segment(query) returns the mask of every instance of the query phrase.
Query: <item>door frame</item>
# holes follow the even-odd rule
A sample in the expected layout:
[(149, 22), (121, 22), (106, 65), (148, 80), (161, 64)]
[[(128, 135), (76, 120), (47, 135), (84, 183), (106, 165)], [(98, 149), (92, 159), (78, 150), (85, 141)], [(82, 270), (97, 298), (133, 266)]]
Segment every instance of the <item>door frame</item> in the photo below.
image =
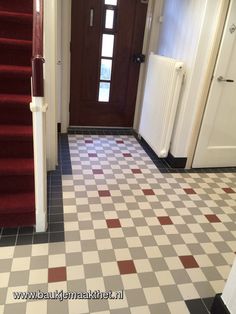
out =
[(62, 82), (62, 87), (63, 85), (61, 100), (61, 133), (67, 133), (67, 129), (69, 125), (69, 114), (70, 92), (70, 69), (71, 65), (70, 54), (71, 29), (71, 11), (72, 1), (68, 0), (66, 1), (62, 1), (62, 44), (63, 42), (62, 49), (62, 78), (61, 76)]
[[(217, 24), (215, 30), (214, 35), (211, 39), (207, 38), (209, 42), (209, 49), (210, 53), (208, 55), (208, 65), (205, 71), (204, 76), (201, 93), (198, 95), (198, 104), (196, 108), (195, 118), (192, 130), (190, 137), (190, 143), (188, 151), (187, 158), (186, 169), (192, 168), (192, 166), (198, 141), (206, 107), (207, 105), (209, 92), (211, 87), (211, 83), (214, 72), (219, 50), (221, 45), (223, 33), (225, 29), (225, 24), (228, 14), (228, 10), (232, 0), (228, 0), (226, 1), (222, 1), (218, 11), (218, 15)], [(205, 19), (203, 27), (207, 27), (207, 20)]]
[[(62, 94), (62, 101), (61, 124), (61, 132), (66, 134), (69, 123), (69, 114), (70, 92), (70, 52), (71, 30), (71, 9), (72, 1), (68, 0), (66, 1), (62, 1), (62, 40), (63, 44), (62, 49), (62, 87), (63, 85)], [(157, 46), (159, 30), (160, 29), (159, 18), (161, 14), (163, 6), (163, 0), (155, 1), (157, 0), (149, 0), (148, 5), (145, 29), (144, 37), (143, 50), (143, 54), (148, 55), (151, 51), (155, 51)], [(140, 118), (143, 93), (147, 67), (146, 66), (147, 62), (141, 65), (140, 70), (138, 88), (135, 109), (134, 122), (133, 126), (136, 131), (138, 128)]]

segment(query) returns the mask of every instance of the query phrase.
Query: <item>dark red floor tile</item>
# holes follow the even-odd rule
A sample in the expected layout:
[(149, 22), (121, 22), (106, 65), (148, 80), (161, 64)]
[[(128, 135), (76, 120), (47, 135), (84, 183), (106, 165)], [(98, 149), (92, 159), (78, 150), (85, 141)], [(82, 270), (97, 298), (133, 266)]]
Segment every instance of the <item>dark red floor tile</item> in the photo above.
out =
[(99, 196), (102, 197), (107, 197), (111, 196), (111, 195), (109, 190), (100, 190), (102, 191), (98, 191)]
[(184, 191), (188, 194), (196, 194), (196, 192), (191, 188), (185, 188)]
[(122, 140), (117, 140), (116, 143), (119, 144), (123, 144), (125, 142)]
[(136, 269), (133, 261), (131, 260), (128, 260), (124, 261), (120, 261), (116, 262), (118, 263), (119, 270), (121, 275), (122, 274), (127, 274), (136, 273)]
[(236, 193), (232, 188), (223, 188), (224, 191), (229, 194), (234, 193)]
[(162, 217), (157, 217), (161, 225), (169, 225), (173, 224), (173, 223), (169, 216), (164, 216)]
[(214, 223), (221, 222), (219, 218), (214, 214), (209, 214), (204, 216), (208, 219), (209, 222)]
[(142, 190), (144, 194), (145, 195), (155, 195), (154, 191), (151, 189), (144, 189)]
[(93, 143), (93, 140), (85, 140), (85, 143)]
[(49, 268), (48, 271), (48, 281), (49, 283), (53, 282), (66, 281), (67, 279), (66, 271), (66, 267), (59, 267), (55, 268)]
[(140, 174), (143, 172), (139, 169), (131, 169), (132, 173), (136, 174)]
[(119, 219), (107, 219), (106, 221), (108, 228), (120, 228), (121, 226)]
[(131, 157), (133, 156), (129, 153), (123, 153), (123, 156), (126, 157)]
[(93, 169), (92, 172), (93, 170), (93, 174), (103, 174), (103, 170), (101, 169)]
[(199, 266), (197, 262), (193, 256), (189, 255), (190, 256), (179, 256), (180, 259), (182, 263), (185, 268), (199, 268)]
[(88, 156), (91, 157), (97, 157), (97, 154), (95, 153), (88, 153)]

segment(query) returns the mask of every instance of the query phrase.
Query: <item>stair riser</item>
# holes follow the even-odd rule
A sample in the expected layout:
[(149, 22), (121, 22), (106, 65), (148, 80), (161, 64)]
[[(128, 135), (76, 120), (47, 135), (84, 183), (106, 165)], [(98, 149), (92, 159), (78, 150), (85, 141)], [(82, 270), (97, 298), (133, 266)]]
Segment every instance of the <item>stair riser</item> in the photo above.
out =
[[(32, 123), (32, 114), (29, 108), (30, 97), (31, 93), (31, 76), (30, 69), (32, 54), (32, 47), (29, 42), (23, 42), (19, 40), (32, 41), (32, 37), (33, 21), (32, 17), (33, 9), (33, 0), (0, 0), (0, 42), (1, 65), (0, 82), (0, 94), (8, 94), (6, 95), (1, 95), (0, 110), (0, 159), (1, 163), (0, 182), (0, 227), (6, 227), (29, 226), (35, 225), (35, 204), (34, 185), (33, 162), (33, 140), (31, 127)], [(21, 13), (28, 13), (32, 15), (19, 14)], [(23, 66), (25, 67), (19, 68), (13, 66)], [(24, 160), (24, 158), (29, 158), (29, 160)]]
[(0, 148), (1, 146), (0, 153), (0, 158), (20, 158), (18, 157), (25, 158), (32, 158), (33, 156), (33, 143), (32, 141), (28, 141), (16, 140), (6, 141), (0, 140)]
[(22, 66), (31, 66), (31, 61), (32, 53), (31, 48), (29, 49), (19, 49), (10, 47), (2, 46), (0, 44), (1, 58), (1, 63), (7, 65), (13, 65), (11, 64)]
[(33, 0), (0, 0), (0, 10), (5, 11), (23, 12), (26, 13), (32, 13), (33, 7)]
[(19, 22), (9, 21), (4, 19), (0, 19), (0, 37), (5, 38), (19, 39), (26, 40), (32, 40), (32, 24), (29, 28), (29, 23), (23, 23), (19, 24)]
[(32, 114), (29, 108), (29, 106), (25, 106), (25, 108), (19, 108), (11, 110), (13, 108), (9, 108), (5, 109), (4, 107), (6, 106), (0, 106), (1, 113), (0, 118), (0, 124), (6, 124), (10, 125), (14, 124), (21, 125), (19, 124), (26, 125), (32, 125)]
[(35, 225), (35, 212), (33, 208), (32, 209), (32, 210), (33, 211), (24, 213), (25, 212), (19, 213), (14, 213), (4, 214), (0, 214), (0, 227), (11, 227), (26, 226), (30, 226)]
[(31, 85), (30, 78), (10, 77), (1, 77), (0, 80), (0, 93), (7, 94), (17, 94), (26, 95), (31, 93)]
[(6, 176), (2, 176), (0, 175), (1, 176), (0, 189), (0, 193), (9, 193), (9, 191), (18, 193), (19, 192), (33, 192), (34, 190), (34, 176), (32, 175), (18, 175)]

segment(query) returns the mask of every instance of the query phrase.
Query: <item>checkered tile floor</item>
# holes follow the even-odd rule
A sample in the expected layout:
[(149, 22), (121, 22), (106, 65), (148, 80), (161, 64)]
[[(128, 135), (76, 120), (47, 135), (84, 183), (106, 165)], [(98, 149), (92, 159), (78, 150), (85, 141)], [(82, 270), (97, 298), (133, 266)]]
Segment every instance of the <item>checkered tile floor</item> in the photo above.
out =
[[(0, 313), (28, 313), (58, 313), (143, 314), (148, 313), (159, 314), (179, 314), (192, 313), (194, 302), (189, 300), (211, 298), (222, 291), (235, 256), (236, 246), (236, 173), (161, 173), (156, 167), (133, 136), (120, 136), (70, 135), (69, 140), (72, 168), (72, 174), (62, 174), (65, 242), (51, 243), (6, 247), (0, 247)], [(27, 291), (53, 291), (62, 289), (66, 292), (85, 292), (91, 290), (112, 291), (124, 291), (124, 298), (120, 300), (65, 300), (61, 302), (56, 300), (24, 301), (14, 300), (12, 292)]]

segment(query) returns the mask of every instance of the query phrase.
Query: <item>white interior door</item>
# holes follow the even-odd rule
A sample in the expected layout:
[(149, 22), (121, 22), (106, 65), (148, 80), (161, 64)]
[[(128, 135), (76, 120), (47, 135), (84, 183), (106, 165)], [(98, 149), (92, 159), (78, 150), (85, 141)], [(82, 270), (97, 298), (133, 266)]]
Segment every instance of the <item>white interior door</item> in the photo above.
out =
[(203, 120), (193, 163), (193, 168), (204, 167), (225, 167), (236, 166), (236, 29), (236, 0), (231, 0), (218, 58), (211, 86)]

